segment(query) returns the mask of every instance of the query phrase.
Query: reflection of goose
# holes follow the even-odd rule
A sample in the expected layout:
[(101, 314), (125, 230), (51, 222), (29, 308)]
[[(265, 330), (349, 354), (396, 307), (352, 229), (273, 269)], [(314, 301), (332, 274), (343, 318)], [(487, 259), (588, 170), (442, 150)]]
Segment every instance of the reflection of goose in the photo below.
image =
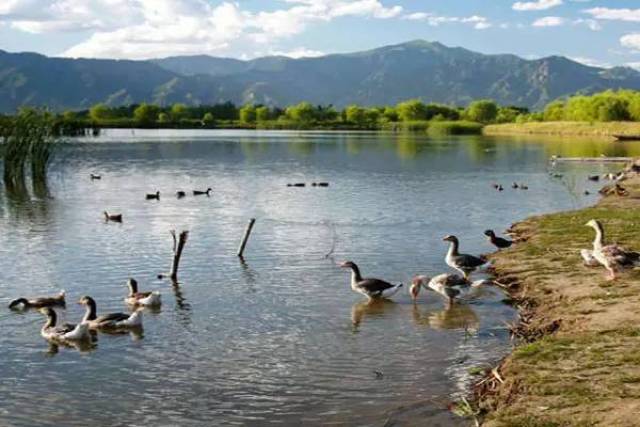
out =
[(130, 278), (127, 283), (129, 290), (129, 295), (125, 298), (125, 302), (131, 305), (148, 306), (157, 306), (161, 305), (161, 297), (160, 293), (156, 291), (150, 292), (138, 292), (138, 284), (136, 280), (132, 278)]
[(372, 317), (383, 315), (386, 309), (390, 307), (394, 307), (396, 304), (390, 300), (382, 299), (375, 299), (373, 300), (361, 301), (352, 305), (351, 315), (351, 319), (354, 326), (359, 326), (364, 318), (366, 316)]
[(377, 298), (388, 298), (397, 292), (403, 285), (401, 284), (395, 285), (379, 279), (373, 278), (362, 278), (360, 271), (357, 265), (351, 261), (347, 261), (339, 265), (343, 268), (348, 268), (352, 270), (351, 281), (351, 287), (354, 291), (362, 294), (366, 296), (370, 299)]
[(428, 326), (434, 329), (444, 329), (448, 330), (459, 329), (468, 329), (477, 330), (480, 325), (479, 318), (469, 305), (456, 304), (446, 307), (442, 310), (435, 312), (422, 312), (418, 306), (414, 306), (413, 313), (413, 319), (415, 324)]
[(138, 310), (131, 314), (121, 313), (111, 313), (99, 316), (96, 315), (97, 309), (95, 300), (89, 296), (85, 296), (80, 299), (79, 303), (86, 306), (86, 313), (82, 321), (88, 323), (90, 329), (129, 328), (142, 326), (142, 312)]
[(446, 264), (462, 273), (466, 279), (470, 274), (487, 262), (483, 259), (467, 254), (461, 254), (458, 252), (459, 246), (459, 241), (457, 237), (452, 235), (447, 235), (442, 240), (450, 242), (450, 247), (445, 258)]
[(38, 297), (30, 299), (24, 298), (25, 297), (18, 298), (10, 302), (9, 309), (17, 309), (21, 304), (23, 309), (28, 309), (33, 308), (37, 309), (47, 307), (52, 307), (56, 306), (65, 307), (65, 292), (63, 289), (59, 294), (53, 297)]
[(605, 245), (604, 230), (602, 225), (599, 221), (592, 219), (584, 225), (592, 227), (595, 230), (596, 234), (593, 244), (593, 258), (606, 268), (609, 273), (609, 278), (612, 280), (616, 278), (616, 272), (628, 267), (632, 267), (640, 264), (640, 252), (629, 251), (622, 247), (616, 244)]
[(45, 339), (50, 340), (63, 342), (70, 341), (78, 341), (85, 340), (90, 338), (89, 327), (87, 323), (83, 322), (77, 325), (69, 324), (57, 325), (57, 317), (56, 312), (51, 308), (47, 307), (42, 309), (42, 313), (48, 318), (41, 330), (41, 334)]

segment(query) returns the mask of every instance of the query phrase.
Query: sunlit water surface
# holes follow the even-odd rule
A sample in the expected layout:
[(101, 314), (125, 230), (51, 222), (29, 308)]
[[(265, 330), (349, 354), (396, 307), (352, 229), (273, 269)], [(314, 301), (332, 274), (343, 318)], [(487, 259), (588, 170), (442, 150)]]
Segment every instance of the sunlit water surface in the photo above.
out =
[[(533, 214), (575, 208), (591, 203), (597, 185), (586, 181), (587, 174), (609, 171), (613, 166), (575, 164), (557, 165), (562, 180), (548, 175), (548, 158), (554, 154), (589, 156), (634, 154), (630, 145), (601, 142), (548, 142), (479, 138), (428, 139), (421, 136), (321, 133), (217, 131), (213, 132), (114, 130), (99, 138), (70, 144), (57, 157), (51, 169), (50, 197), (23, 199), (0, 190), (0, 301), (4, 307), (15, 296), (47, 295), (66, 289), (69, 303), (61, 318), (77, 322), (84, 310), (74, 302), (85, 293), (97, 299), (99, 312), (124, 311), (125, 279), (135, 277), (143, 290), (159, 290), (164, 300), (160, 311), (144, 313), (144, 335), (99, 336), (95, 349), (53, 348), (38, 334), (44, 317), (35, 311), (21, 314), (0, 308), (0, 425), (199, 425), (385, 425), (457, 425), (462, 422), (446, 412), (447, 403), (463, 394), (473, 379), (470, 368), (486, 365), (508, 352), (509, 338), (503, 322), (514, 319), (514, 311), (502, 303), (503, 295), (491, 287), (448, 310), (438, 296), (426, 292), (415, 306), (404, 290), (390, 302), (368, 305), (349, 288), (349, 273), (337, 267), (337, 262), (348, 258), (360, 264), (364, 274), (407, 284), (415, 273), (432, 274), (446, 272), (444, 234), (458, 234), (464, 251), (477, 254), (492, 251), (481, 232), (490, 227), (502, 232), (511, 222)], [(170, 267), (171, 229), (190, 230), (177, 288), (155, 277)], [(242, 262), (234, 255), (245, 226), (250, 217), (258, 219)], [(212, 197), (175, 198), (174, 192), (213, 187)], [(328, 181), (329, 188), (289, 188), (286, 183)], [(124, 224), (104, 223), (102, 211), (124, 214)], [(145, 193), (161, 191), (161, 201), (145, 201)], [(527, 183), (529, 191), (511, 190), (512, 181)], [(493, 182), (504, 184), (502, 194), (491, 188)], [(90, 173), (102, 174), (102, 180), (90, 181)]]

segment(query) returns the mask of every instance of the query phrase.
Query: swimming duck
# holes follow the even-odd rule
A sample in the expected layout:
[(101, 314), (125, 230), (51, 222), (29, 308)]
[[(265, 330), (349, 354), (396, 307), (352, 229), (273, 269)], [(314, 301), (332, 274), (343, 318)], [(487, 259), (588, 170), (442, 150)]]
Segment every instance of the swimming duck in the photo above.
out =
[(78, 341), (90, 338), (89, 325), (84, 322), (76, 325), (72, 324), (65, 324), (57, 326), (57, 314), (52, 308), (46, 307), (40, 311), (47, 316), (47, 321), (41, 330), (41, 334), (46, 340), (61, 341)]
[(91, 173), (90, 176), (91, 180), (99, 180), (102, 178), (100, 177), (102, 176)]
[(131, 305), (148, 306), (157, 306), (161, 305), (161, 295), (158, 291), (148, 292), (138, 292), (138, 284), (136, 280), (132, 278), (130, 278), (127, 283), (129, 289), (129, 293), (125, 300), (126, 303)]
[(184, 191), (177, 191), (176, 193), (176, 197), (179, 199), (184, 198), (186, 196), (186, 192)]
[(206, 188), (208, 189), (204, 191), (194, 190), (193, 193), (194, 196), (201, 195), (205, 195), (210, 196), (210, 194), (212, 190), (211, 188)]
[(96, 313), (97, 309), (95, 300), (88, 296), (84, 296), (77, 302), (80, 304), (86, 306), (86, 312), (83, 318), (83, 322), (87, 323), (90, 329), (113, 329), (135, 327), (142, 327), (142, 312), (138, 310), (131, 314), (121, 313), (110, 313), (105, 315), (97, 316)]
[(160, 192), (158, 191), (157, 190), (155, 194), (146, 194), (146, 200), (160, 200)]
[(397, 292), (403, 285), (402, 283), (395, 285), (379, 279), (373, 278), (362, 278), (359, 268), (353, 261), (346, 261), (339, 265), (343, 268), (348, 268), (352, 270), (351, 279), (351, 287), (353, 291), (360, 293), (366, 296), (370, 299), (379, 298), (388, 298)]
[(507, 248), (511, 246), (513, 242), (509, 240), (499, 237), (496, 236), (493, 230), (485, 230), (484, 235), (488, 237), (489, 242), (495, 246), (499, 249)]
[(632, 267), (640, 264), (640, 252), (629, 251), (617, 244), (605, 244), (604, 230), (602, 224), (593, 218), (584, 225), (594, 228), (596, 235), (593, 244), (593, 258), (606, 268), (609, 273), (609, 279), (613, 281), (616, 277), (616, 272), (627, 267)]
[(122, 222), (122, 218), (123, 218), (122, 214), (110, 214), (106, 211), (104, 211), (105, 221), (108, 222), (110, 221), (115, 222)]
[(499, 185), (497, 189), (499, 192), (502, 192), (504, 189), (502, 185)]
[(31, 299), (23, 298), (18, 298), (10, 302), (9, 309), (15, 309), (21, 305), (23, 309), (52, 307), (57, 306), (61, 307), (65, 307), (65, 292), (63, 289), (59, 294), (53, 297), (39, 297)]
[(469, 274), (473, 272), (481, 266), (487, 263), (487, 261), (481, 258), (466, 254), (461, 254), (458, 252), (459, 246), (459, 241), (457, 237), (452, 235), (447, 235), (442, 240), (450, 242), (450, 247), (445, 258), (445, 262), (454, 269), (462, 273), (465, 279), (468, 279)]
[(519, 185), (515, 182), (512, 183), (512, 188), (514, 189), (518, 189), (519, 187)]
[(416, 301), (421, 288), (429, 289), (445, 297), (450, 305), (455, 299), (464, 294), (468, 293), (470, 289), (492, 283), (488, 280), (480, 280), (472, 282), (460, 275), (453, 273), (443, 273), (432, 278), (422, 275), (414, 276), (410, 289), (410, 293), (414, 301)]
[(528, 186), (524, 184), (520, 184), (520, 189), (523, 190), (528, 190), (529, 188)]

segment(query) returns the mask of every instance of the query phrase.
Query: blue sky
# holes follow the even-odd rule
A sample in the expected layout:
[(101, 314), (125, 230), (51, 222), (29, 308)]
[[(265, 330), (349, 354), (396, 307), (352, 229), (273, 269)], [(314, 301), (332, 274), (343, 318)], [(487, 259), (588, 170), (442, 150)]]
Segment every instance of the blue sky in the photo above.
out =
[(275, 54), (282, 54), (296, 57), (362, 50), (417, 39), (435, 40), (451, 46), (460, 46), (486, 53), (512, 53), (529, 58), (552, 55), (564, 55), (592, 65), (630, 65), (640, 68), (640, 2), (635, 0), (261, 0), (216, 1), (212, 0), (0, 0), (0, 49), (11, 51), (32, 51), (57, 56), (141, 59), (182, 54), (203, 54), (244, 58)]

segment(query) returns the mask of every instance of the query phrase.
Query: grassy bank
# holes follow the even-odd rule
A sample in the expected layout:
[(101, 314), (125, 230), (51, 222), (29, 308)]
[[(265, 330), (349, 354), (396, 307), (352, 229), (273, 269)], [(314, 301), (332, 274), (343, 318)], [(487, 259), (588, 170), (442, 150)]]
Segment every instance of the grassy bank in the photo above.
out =
[(640, 272), (627, 272), (614, 282), (606, 281), (603, 268), (590, 268), (583, 266), (578, 250), (591, 247), (594, 232), (583, 224), (595, 217), (603, 222), (609, 241), (617, 241), (630, 248), (640, 249), (640, 178), (636, 177), (622, 183), (631, 192), (629, 197), (607, 196), (594, 207), (576, 211), (536, 217), (517, 224), (513, 228), (516, 238), (524, 240), (512, 248), (492, 256), (498, 281), (509, 284), (511, 296), (521, 311), (522, 321), (516, 330), (519, 342), (514, 351), (497, 369), (497, 375), (478, 387), (479, 405), (486, 412), (485, 425), (490, 426), (618, 426), (637, 425), (637, 415), (640, 410)]
[(486, 135), (536, 135), (576, 136), (603, 137), (611, 138), (615, 135), (640, 135), (640, 122), (596, 122), (592, 123), (586, 122), (530, 122), (521, 124), (513, 123), (484, 126), (483, 133)]

